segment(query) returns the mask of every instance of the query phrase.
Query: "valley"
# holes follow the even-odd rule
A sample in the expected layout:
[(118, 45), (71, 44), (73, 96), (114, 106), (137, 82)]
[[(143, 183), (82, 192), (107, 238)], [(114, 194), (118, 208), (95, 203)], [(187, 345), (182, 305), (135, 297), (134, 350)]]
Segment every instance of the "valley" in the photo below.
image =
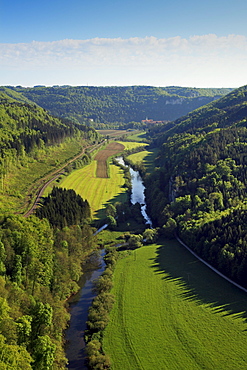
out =
[[(97, 295), (89, 310), (87, 329), (85, 333), (88, 366), (92, 369), (175, 369), (179, 368), (200, 369), (241, 369), (246, 367), (246, 293), (226, 281), (205, 266), (174, 239), (176, 235), (205, 261), (241, 286), (247, 288), (247, 197), (246, 193), (247, 121), (246, 111), (247, 87), (241, 87), (216, 100), (210, 91), (212, 102), (172, 121), (147, 127), (125, 121), (125, 126), (140, 127), (141, 131), (117, 130), (124, 125), (107, 119), (103, 131), (96, 131), (107, 106), (99, 113), (96, 108), (97, 120), (92, 118), (92, 127), (88, 126), (87, 116), (69, 121), (69, 117), (55, 118), (29, 100), (38, 90), (42, 96), (56, 93), (55, 89), (38, 88), (33, 90), (16, 89), (4, 88), (1, 93), (1, 144), (0, 167), (1, 182), (0, 201), (0, 302), (3, 308), (0, 320), (0, 365), (14, 369), (64, 369), (68, 366), (64, 350), (64, 331), (68, 324), (68, 299), (80, 289), (78, 283), (82, 273), (82, 265), (95, 250), (106, 248), (106, 270), (96, 283)], [(128, 168), (117, 163), (113, 158), (118, 154), (141, 175), (144, 182), (148, 216), (152, 219), (153, 228), (146, 226), (141, 211), (141, 204), (130, 204), (131, 178)], [(46, 187), (38, 202), (36, 211), (30, 208), (44, 183)], [(106, 223), (109, 227), (96, 235), (95, 230)], [(111, 107), (107, 113), (110, 118), (114, 109)], [(127, 93), (134, 94), (135, 88), (130, 88)], [(169, 92), (159, 90), (164, 96)], [(205, 92), (194, 91), (197, 95)]]

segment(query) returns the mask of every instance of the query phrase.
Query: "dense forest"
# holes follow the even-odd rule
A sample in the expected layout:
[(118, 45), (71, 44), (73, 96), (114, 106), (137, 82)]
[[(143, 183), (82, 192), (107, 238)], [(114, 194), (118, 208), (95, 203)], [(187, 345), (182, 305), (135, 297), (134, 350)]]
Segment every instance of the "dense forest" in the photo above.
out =
[(0, 89), (10, 96), (23, 100), (27, 99), (48, 110), (55, 116), (66, 118), (78, 123), (86, 123), (92, 125), (97, 128), (102, 128), (106, 126), (117, 127), (121, 124), (126, 124), (130, 122), (140, 122), (148, 117), (154, 120), (169, 121), (173, 120), (183, 115), (228, 93), (232, 89), (206, 89), (175, 87), (129, 86), (131, 87), (106, 87), (80, 86), (76, 87), (68, 86), (62, 86), (25, 88), (18, 86), (16, 87), (3, 87)]
[[(69, 317), (64, 303), (68, 297), (79, 290), (77, 283), (81, 274), (81, 264), (93, 249), (93, 230), (88, 223), (90, 216), (90, 207), (86, 200), (82, 199), (72, 191), (59, 190), (55, 188), (52, 194), (44, 201), (44, 205), (37, 214), (40, 218), (34, 216), (25, 217), (19, 214), (14, 214), (1, 207), (0, 212), (0, 333), (0, 368), (17, 370), (22, 369), (62, 369), (66, 367), (67, 360), (64, 353), (63, 332), (67, 325)], [(40, 161), (40, 154), (49, 153), (50, 148), (57, 147), (67, 140), (77, 140), (79, 149), (82, 142), (86, 146), (99, 140), (99, 136), (94, 129), (51, 116), (48, 112), (26, 99), (21, 100), (19, 95), (15, 92), (10, 96), (1, 92), (0, 97), (0, 170), (2, 181), (7, 178), (6, 182), (23, 168), (34, 165)], [(81, 159), (77, 159), (74, 166), (79, 166), (90, 161), (89, 155), (84, 154)], [(7, 194), (5, 188), (1, 186), (0, 190), (2, 198)], [(61, 208), (61, 203), (66, 211), (62, 215)], [(37, 179), (41, 174), (37, 173)]]
[(175, 232), (197, 253), (219, 270), (243, 286), (247, 287), (247, 231), (246, 227), (247, 207), (247, 125), (246, 121), (247, 85), (213, 103), (201, 108), (174, 122), (174, 128), (170, 128), (168, 132), (163, 125), (163, 131), (156, 135), (154, 141), (159, 144), (160, 150), (156, 163), (157, 168), (154, 174), (146, 180), (147, 188), (146, 192), (149, 212), (155, 223), (166, 236), (172, 236)]

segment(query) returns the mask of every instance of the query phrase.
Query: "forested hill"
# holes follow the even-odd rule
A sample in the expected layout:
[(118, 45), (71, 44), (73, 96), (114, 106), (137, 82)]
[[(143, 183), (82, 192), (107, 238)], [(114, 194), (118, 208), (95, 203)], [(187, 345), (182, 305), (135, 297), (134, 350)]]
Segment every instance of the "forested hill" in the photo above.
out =
[(247, 85), (236, 89), (225, 96), (193, 111), (169, 124), (159, 127), (159, 131), (166, 133), (165, 137), (169, 137), (176, 133), (188, 132), (192, 133), (200, 130), (210, 130), (216, 128), (216, 127), (221, 128), (227, 127), (233, 124), (241, 125), (245, 125), (247, 114)]
[(190, 114), (182, 120), (175, 122), (175, 129), (168, 131), (166, 138), (163, 133), (157, 140), (160, 145), (160, 150), (156, 164), (157, 168), (156, 172), (146, 180), (148, 210), (156, 225), (160, 227), (166, 236), (172, 235), (175, 231), (196, 253), (225, 274), (247, 288), (247, 231), (246, 227), (247, 211), (247, 86), (236, 90), (223, 98)]
[(127, 123), (133, 121), (140, 122), (148, 117), (154, 120), (174, 120), (201, 106), (206, 104), (230, 92), (233, 89), (207, 89), (176, 87), (160, 87), (140, 86), (118, 87), (92, 87), (80, 86), (76, 87), (64, 86), (24, 88), (20, 87), (11, 87), (3, 88), (9, 94), (17, 93), (51, 112), (55, 116), (68, 118), (81, 123), (88, 119), (92, 119), (97, 123), (110, 123), (114, 122), (123, 123)]
[(0, 97), (0, 172), (1, 176), (5, 176), (8, 172), (11, 166), (19, 165), (26, 155), (34, 155), (37, 150), (63, 142), (66, 138), (77, 137), (82, 137), (86, 139), (97, 138), (98, 134), (91, 128), (81, 125), (76, 125), (67, 121), (55, 118), (42, 108), (35, 105), (17, 101), (13, 98), (1, 92)]
[[(54, 199), (49, 198), (40, 219), (33, 215), (26, 217), (19, 213), (23, 213), (32, 200), (35, 193), (47, 175), (65, 165), (71, 157), (75, 157), (81, 149), (81, 145), (99, 140), (99, 135), (95, 130), (86, 126), (74, 124), (51, 116), (47, 111), (14, 92), (7, 95), (1, 90), (0, 95), (0, 308), (0, 369), (25, 370), (50, 369), (57, 370), (66, 369), (66, 360), (64, 350), (64, 334), (69, 318), (65, 305), (65, 300), (80, 289), (77, 283), (81, 275), (81, 265), (93, 248), (93, 230), (90, 226), (90, 207), (88, 202), (70, 190), (53, 190)], [(78, 165), (90, 158), (85, 153), (78, 161)], [(59, 213), (62, 206), (63, 214)]]

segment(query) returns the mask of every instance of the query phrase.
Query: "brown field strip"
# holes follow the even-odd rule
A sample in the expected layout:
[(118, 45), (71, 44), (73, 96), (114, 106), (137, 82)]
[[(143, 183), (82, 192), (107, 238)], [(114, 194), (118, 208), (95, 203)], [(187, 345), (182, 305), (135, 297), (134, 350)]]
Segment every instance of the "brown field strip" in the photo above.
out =
[(108, 178), (107, 169), (107, 160), (108, 158), (121, 152), (124, 150), (124, 145), (115, 142), (111, 142), (106, 148), (99, 151), (95, 157), (95, 159), (97, 162), (96, 177), (101, 178)]

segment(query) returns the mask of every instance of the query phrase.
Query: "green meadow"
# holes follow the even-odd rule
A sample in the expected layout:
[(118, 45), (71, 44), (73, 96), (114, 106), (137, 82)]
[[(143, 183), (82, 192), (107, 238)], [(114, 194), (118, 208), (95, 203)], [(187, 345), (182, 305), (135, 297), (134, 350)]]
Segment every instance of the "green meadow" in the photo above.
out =
[(92, 160), (92, 163), (79, 170), (73, 172), (59, 183), (59, 186), (69, 189), (74, 189), (83, 199), (87, 199), (90, 205), (93, 217), (96, 219), (104, 217), (104, 208), (109, 203), (114, 203), (121, 200), (123, 202), (127, 200), (127, 194), (124, 185), (123, 171), (117, 166), (109, 163), (109, 168), (110, 178), (96, 178), (96, 170), (97, 162)]
[(104, 350), (111, 358), (113, 370), (135, 370), (139, 369), (152, 370), (156, 369), (163, 370), (193, 369), (236, 370), (247, 368), (247, 328), (246, 317), (247, 295), (221, 278), (196, 259), (186, 250), (175, 241), (163, 241), (162, 243), (143, 247), (134, 251), (129, 255), (119, 260), (115, 269), (112, 292), (115, 296), (116, 301), (110, 315), (110, 321), (104, 333), (103, 344)]
[(130, 140), (138, 142), (139, 141), (141, 142), (146, 139), (146, 132), (144, 131), (140, 131), (142, 132), (137, 132), (136, 134), (135, 132), (131, 133), (128, 137), (127, 135), (127, 140)]
[(149, 145), (147, 143), (139, 142), (130, 142), (120, 141), (118, 140), (117, 142), (125, 146), (125, 150), (129, 150), (134, 149), (141, 146), (145, 146)]
[(145, 167), (147, 171), (147, 173), (149, 173), (153, 171), (155, 167), (155, 162), (154, 162), (158, 152), (158, 149), (148, 149), (150, 150), (146, 150), (129, 155), (128, 158), (129, 159), (134, 163), (142, 163)]

